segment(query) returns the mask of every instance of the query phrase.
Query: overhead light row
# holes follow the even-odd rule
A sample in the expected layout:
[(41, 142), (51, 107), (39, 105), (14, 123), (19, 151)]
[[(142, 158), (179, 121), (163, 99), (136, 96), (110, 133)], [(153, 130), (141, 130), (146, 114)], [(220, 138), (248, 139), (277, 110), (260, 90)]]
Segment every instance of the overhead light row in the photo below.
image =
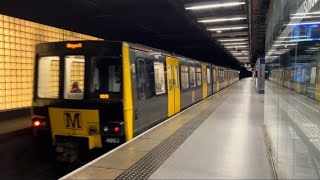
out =
[(203, 3), (189, 4), (185, 5), (185, 9), (190, 10), (195, 10), (212, 9), (224, 7), (229, 7), (243, 5), (246, 3), (244, 2), (229, 2), (225, 3)]
[(218, 39), (218, 41), (223, 42), (233, 42), (242, 41), (246, 41), (249, 39), (247, 38), (225, 38), (223, 39)]
[(249, 28), (246, 26), (235, 26), (233, 27), (221, 27), (213, 28), (209, 28), (206, 30), (213, 31), (218, 31), (233, 30), (239, 30)]
[(223, 43), (224, 46), (235, 45), (246, 45), (249, 43), (247, 42), (238, 42), (236, 43)]
[(248, 18), (244, 15), (238, 15), (236, 16), (229, 16), (214, 18), (211, 17), (201, 18), (198, 19), (198, 22), (203, 23), (214, 23), (219, 22), (234, 21), (238, 21), (247, 19)]

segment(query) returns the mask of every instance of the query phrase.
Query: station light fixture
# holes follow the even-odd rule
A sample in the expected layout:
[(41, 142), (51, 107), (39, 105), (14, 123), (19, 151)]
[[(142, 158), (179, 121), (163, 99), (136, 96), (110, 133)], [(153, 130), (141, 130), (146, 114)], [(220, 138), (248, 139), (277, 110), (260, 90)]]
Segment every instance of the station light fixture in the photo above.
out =
[(244, 16), (240, 16), (238, 17), (232, 17), (216, 18), (202, 18), (198, 19), (198, 22), (203, 23), (210, 23), (221, 22), (232, 21), (236, 21), (248, 19)]
[(249, 43), (247, 42), (239, 42), (237, 43), (223, 43), (224, 46), (233, 45), (246, 45)]
[(292, 26), (305, 25), (313, 25), (320, 24), (320, 22), (318, 21), (316, 22), (311, 22), (297, 23), (290, 23), (286, 25)]
[(231, 53), (231, 54), (236, 56), (241, 55), (248, 55), (248, 53)]
[(316, 18), (320, 18), (320, 16), (293, 16), (295, 17), (291, 17), (291, 19), (309, 19)]
[(290, 14), (292, 15), (290, 16), (302, 16), (307, 15), (320, 14), (320, 11), (315, 11), (315, 12), (301, 13)]
[(241, 50), (243, 51), (239, 50), (241, 51), (234, 50), (228, 51), (231, 53), (249, 53), (249, 51), (245, 50)]
[(245, 46), (242, 45), (238, 46), (223, 46), (227, 49), (235, 49), (244, 48), (248, 48), (248, 46)]
[(195, 10), (212, 9), (224, 7), (230, 7), (242, 5), (246, 4), (245, 2), (233, 1), (235, 2), (215, 3), (217, 2), (213, 3), (200, 3), (186, 4), (185, 7), (186, 10)]
[(236, 30), (245, 29), (249, 27), (243, 26), (235, 26), (233, 27), (212, 27), (207, 29), (207, 30), (212, 31), (219, 31), (232, 30)]
[(292, 38), (293, 39), (302, 38), (306, 38), (309, 36), (293, 36), (291, 37), (280, 37), (277, 39), (287, 39)]
[(294, 46), (299, 44), (295, 44), (291, 43), (293, 44), (277, 44), (271, 45), (276, 47), (287, 46)]
[(249, 39), (247, 38), (230, 38), (228, 39), (218, 39), (218, 41), (223, 42), (231, 42), (242, 41), (246, 41)]

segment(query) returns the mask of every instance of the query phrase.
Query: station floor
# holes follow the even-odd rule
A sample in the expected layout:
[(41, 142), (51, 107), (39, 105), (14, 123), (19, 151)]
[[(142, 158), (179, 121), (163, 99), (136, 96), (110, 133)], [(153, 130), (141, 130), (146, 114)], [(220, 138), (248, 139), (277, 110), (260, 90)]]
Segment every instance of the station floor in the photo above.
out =
[(254, 85), (254, 79), (248, 78), (240, 81), (173, 117), (129, 142), (104, 155), (61, 178), (62, 179), (273, 179), (274, 175), (268, 150), (265, 139), (264, 122), (264, 95), (257, 94)]

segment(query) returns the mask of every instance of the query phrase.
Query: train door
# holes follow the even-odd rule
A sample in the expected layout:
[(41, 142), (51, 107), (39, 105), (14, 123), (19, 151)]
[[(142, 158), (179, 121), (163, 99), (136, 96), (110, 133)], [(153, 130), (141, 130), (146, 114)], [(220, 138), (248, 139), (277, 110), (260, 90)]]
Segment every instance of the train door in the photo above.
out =
[(169, 117), (179, 112), (180, 112), (180, 86), (179, 67), (179, 61), (177, 58), (167, 57), (166, 61), (167, 65), (167, 77), (168, 97), (168, 117)]
[(202, 78), (203, 76), (202, 81), (203, 81), (202, 84), (202, 90), (203, 94), (202, 92), (203, 97), (201, 98), (205, 99), (208, 95), (208, 93), (207, 86), (208, 88), (207, 79), (207, 69), (206, 71), (207, 67), (206, 64), (202, 64)]

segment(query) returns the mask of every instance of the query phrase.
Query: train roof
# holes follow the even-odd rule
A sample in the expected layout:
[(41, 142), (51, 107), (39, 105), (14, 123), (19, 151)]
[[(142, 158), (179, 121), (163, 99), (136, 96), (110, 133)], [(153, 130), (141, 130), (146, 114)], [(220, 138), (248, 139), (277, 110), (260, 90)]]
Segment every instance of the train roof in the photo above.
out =
[(193, 62), (195, 61), (199, 63), (210, 64), (223, 69), (227, 69), (235, 71), (239, 71), (237, 70), (226, 67), (216, 65), (212, 63), (195, 59), (183, 56), (183, 55), (176, 54), (173, 52), (169, 52), (159, 49), (155, 48), (140, 44), (123, 41), (102, 40), (73, 40), (71, 41), (66, 41), (50, 42), (46, 42), (37, 44), (36, 47), (53, 44), (70, 43), (92, 42), (106, 42), (113, 43), (118, 44), (116, 43), (122, 44), (126, 44), (130, 47), (134, 49), (141, 50), (141, 51), (158, 53), (162, 55), (173, 57), (175, 57), (189, 62)]

